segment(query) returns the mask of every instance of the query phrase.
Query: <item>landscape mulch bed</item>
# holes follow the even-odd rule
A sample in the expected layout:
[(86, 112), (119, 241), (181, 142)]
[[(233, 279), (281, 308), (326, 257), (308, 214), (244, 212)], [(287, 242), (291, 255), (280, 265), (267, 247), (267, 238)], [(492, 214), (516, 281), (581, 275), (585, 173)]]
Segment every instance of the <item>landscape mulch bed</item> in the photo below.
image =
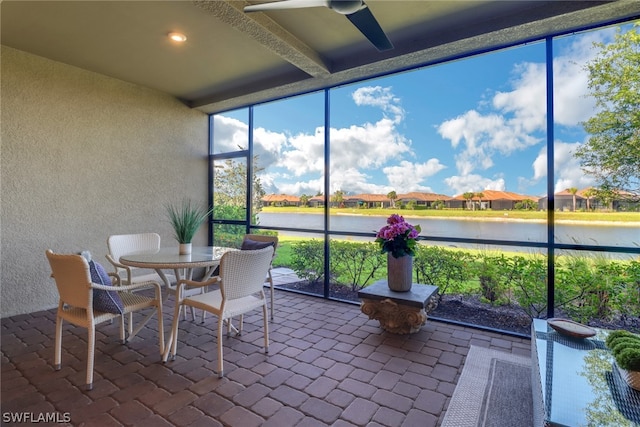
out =
[[(519, 307), (510, 305), (494, 305), (481, 301), (478, 296), (458, 295), (444, 295), (435, 309), (428, 314), (431, 317), (498, 330), (530, 336), (532, 318)], [(627, 316), (609, 320), (601, 320), (589, 322), (587, 326), (609, 329), (625, 329), (635, 332), (640, 332), (640, 317)], [(296, 282), (278, 286), (278, 288), (296, 290), (316, 295), (324, 295), (323, 283)], [(358, 302), (357, 292), (347, 287), (339, 285), (331, 285), (330, 290), (331, 297), (345, 301)], [(556, 317), (568, 317), (557, 311)]]

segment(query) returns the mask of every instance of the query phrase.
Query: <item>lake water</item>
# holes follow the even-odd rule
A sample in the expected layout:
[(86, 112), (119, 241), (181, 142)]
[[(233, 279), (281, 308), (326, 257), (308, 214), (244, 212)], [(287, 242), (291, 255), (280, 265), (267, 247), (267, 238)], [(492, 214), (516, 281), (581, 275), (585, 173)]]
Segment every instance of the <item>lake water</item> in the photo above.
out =
[[(412, 225), (420, 225), (422, 229), (421, 236), (427, 236), (539, 242), (546, 242), (547, 228), (545, 223), (504, 219), (478, 220), (469, 220), (429, 218), (407, 218)], [(629, 247), (640, 247), (640, 228), (639, 224), (609, 223), (579, 224), (555, 223), (555, 241), (559, 243)], [(324, 216), (319, 214), (267, 213), (261, 212), (259, 216), (259, 224), (264, 226), (311, 229), (322, 230)], [(350, 215), (331, 215), (329, 230), (345, 232), (377, 232), (385, 223), (386, 217)], [(284, 235), (298, 235), (307, 236), (310, 234), (285, 231), (280, 231)], [(354, 238), (352, 240), (373, 240), (368, 238)], [(464, 245), (456, 243), (457, 246), (473, 247), (473, 245)]]

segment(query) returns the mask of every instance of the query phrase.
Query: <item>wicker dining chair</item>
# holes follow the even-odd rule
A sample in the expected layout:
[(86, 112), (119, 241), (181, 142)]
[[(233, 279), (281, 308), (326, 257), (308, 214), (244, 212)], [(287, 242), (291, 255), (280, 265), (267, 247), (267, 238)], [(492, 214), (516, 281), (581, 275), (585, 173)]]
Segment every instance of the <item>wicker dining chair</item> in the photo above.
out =
[[(121, 256), (134, 253), (156, 252), (160, 250), (161, 239), (159, 234), (155, 233), (139, 233), (135, 234), (110, 235), (107, 240), (108, 253), (106, 257), (110, 263), (114, 266), (116, 272), (120, 277), (123, 284), (133, 284), (148, 281), (164, 281), (162, 277), (155, 271), (149, 271), (142, 274), (137, 274), (136, 268), (123, 265), (119, 261)], [(169, 275), (168, 280), (175, 282), (175, 277)]]
[[(120, 277), (123, 284), (132, 284), (149, 281), (155, 281), (166, 285), (167, 289), (166, 295), (171, 294), (175, 295), (176, 289), (176, 275), (163, 273), (164, 277), (157, 272), (152, 270), (151, 271), (139, 272), (140, 269), (124, 265), (119, 262), (121, 256), (135, 253), (158, 252), (161, 246), (161, 238), (159, 234), (155, 233), (138, 233), (134, 234), (111, 235), (107, 238), (107, 244), (109, 253), (105, 256), (114, 267), (116, 272)], [(195, 321), (195, 311), (192, 309), (191, 314)]]
[[(131, 285), (112, 286), (120, 281), (117, 275), (108, 273), (97, 263), (89, 261), (80, 255), (70, 254), (57, 254), (48, 249), (46, 253), (59, 294), (59, 301), (56, 319), (54, 362), (57, 371), (61, 367), (61, 355), (63, 320), (88, 330), (88, 346), (86, 380), (86, 389), (91, 390), (93, 386), (93, 374), (95, 343), (95, 326), (103, 322), (120, 317), (120, 338), (124, 344), (136, 335), (154, 313), (157, 313), (159, 348), (161, 355), (164, 349), (164, 333), (162, 313), (162, 299), (160, 283), (154, 282), (143, 282)], [(144, 309), (151, 310), (135, 330), (130, 327), (126, 335), (123, 315)], [(155, 290), (155, 297), (150, 297), (133, 291), (151, 287)]]
[[(279, 242), (278, 237), (273, 235), (253, 234), (246, 234), (243, 239), (241, 249), (246, 250), (256, 249), (264, 247), (265, 244), (269, 244), (273, 245), (274, 251), (272, 259), (275, 258), (277, 247)], [(270, 286), (270, 307), (271, 321), (274, 321), (274, 284), (272, 274), (272, 266), (271, 264), (266, 279)]]
[[(218, 374), (221, 379), (224, 373), (223, 366), (223, 328), (225, 324), (229, 327), (232, 318), (260, 308), (263, 312), (264, 341), (265, 353), (268, 353), (269, 338), (268, 333), (268, 320), (266, 299), (263, 285), (270, 266), (274, 250), (273, 246), (269, 246), (262, 249), (252, 250), (231, 251), (224, 254), (221, 259), (219, 270), (219, 275), (202, 282), (183, 279), (178, 282), (177, 298), (171, 334), (171, 340), (168, 344), (163, 358), (166, 362), (170, 351), (174, 360), (177, 352), (178, 328), (178, 315), (182, 306), (188, 306), (204, 310), (218, 317), (217, 331), (218, 341), (217, 345), (218, 353)], [(201, 294), (187, 297), (183, 296), (185, 286), (200, 287), (206, 287), (217, 283), (220, 288)], [(238, 333), (242, 332), (242, 325)]]

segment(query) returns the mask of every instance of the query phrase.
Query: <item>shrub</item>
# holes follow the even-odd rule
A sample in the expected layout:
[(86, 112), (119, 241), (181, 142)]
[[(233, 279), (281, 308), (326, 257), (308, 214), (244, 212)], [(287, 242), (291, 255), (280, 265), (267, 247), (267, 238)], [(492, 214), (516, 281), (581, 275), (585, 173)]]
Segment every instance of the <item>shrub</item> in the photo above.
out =
[(296, 274), (300, 279), (307, 280), (312, 283), (317, 283), (324, 275), (324, 244), (321, 240), (315, 239), (311, 239), (294, 243), (293, 247), (290, 267), (294, 270)]
[(507, 294), (507, 286), (509, 279), (509, 263), (507, 259), (503, 254), (496, 256), (485, 254), (478, 254), (475, 266), (475, 273), (477, 274), (480, 286), (480, 291), (483, 299), (493, 304), (498, 303), (505, 303)]
[(635, 335), (628, 331), (624, 330), (616, 330), (610, 333), (609, 333), (605, 341), (606, 345), (610, 348), (614, 345), (616, 341), (623, 338), (634, 337)]
[(429, 246), (417, 245), (417, 252), (414, 258), (414, 269), (418, 283), (424, 283), (433, 285), (439, 287), (439, 295), (441, 296), (447, 293), (455, 293), (461, 291), (463, 283), (471, 279), (471, 272), (470, 265), (473, 261), (473, 257), (466, 252), (458, 252), (441, 248), (437, 246)]
[(626, 348), (620, 351), (616, 357), (616, 364), (623, 369), (630, 371), (640, 371), (640, 349), (636, 348)]
[(347, 285), (352, 291), (356, 291), (370, 284), (378, 278), (382, 276), (382, 271), (386, 265), (386, 255), (381, 254), (378, 244), (369, 242), (362, 243), (333, 240), (330, 242), (331, 264), (331, 271), (335, 281), (339, 284)]
[(617, 341), (613, 347), (612, 346), (611, 350), (614, 356), (616, 356), (623, 350), (627, 348), (633, 348), (640, 349), (640, 340), (636, 340), (631, 339), (627, 340), (621, 340)]
[(623, 330), (611, 332), (605, 341), (606, 344), (611, 350), (618, 366), (623, 369), (633, 371), (640, 371), (640, 336), (631, 333)]
[(515, 299), (524, 311), (532, 318), (537, 317), (547, 309), (547, 294), (546, 282), (547, 276), (546, 259), (543, 257), (531, 257), (513, 256), (510, 261), (513, 273), (511, 280), (513, 284), (513, 291)]

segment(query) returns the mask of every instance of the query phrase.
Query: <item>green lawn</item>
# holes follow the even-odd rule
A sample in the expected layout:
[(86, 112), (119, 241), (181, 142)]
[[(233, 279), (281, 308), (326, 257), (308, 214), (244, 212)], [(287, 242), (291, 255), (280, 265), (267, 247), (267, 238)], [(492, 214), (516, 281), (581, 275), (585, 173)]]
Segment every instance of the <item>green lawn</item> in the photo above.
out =
[[(330, 215), (358, 215), (387, 216), (393, 213), (397, 213), (407, 217), (462, 218), (474, 219), (495, 218), (506, 218), (513, 219), (547, 221), (547, 211), (497, 211), (487, 210), (477, 211), (445, 209), (441, 210), (432, 210), (384, 209), (380, 208), (368, 209), (342, 208), (330, 208)], [(618, 212), (597, 211), (593, 212), (554, 212), (555, 221), (579, 221), (588, 222), (599, 221), (622, 222), (640, 222), (640, 212)], [(272, 213), (291, 213), (324, 214), (324, 208), (298, 207), (263, 207), (261, 211)]]
[[(300, 241), (309, 240), (309, 237), (289, 236), (279, 236), (279, 240), (275, 258), (273, 263), (274, 267), (287, 267), (291, 265), (291, 258), (294, 244)], [(447, 250), (464, 252), (475, 255), (482, 254), (489, 254), (498, 255), (503, 254), (508, 257), (517, 255), (527, 258), (537, 257), (541, 255), (533, 252), (529, 253), (525, 252), (514, 252), (506, 250), (493, 250), (481, 249), (459, 248), (447, 248)], [(339, 240), (336, 236), (334, 239)], [(374, 241), (372, 237), (371, 242)]]

